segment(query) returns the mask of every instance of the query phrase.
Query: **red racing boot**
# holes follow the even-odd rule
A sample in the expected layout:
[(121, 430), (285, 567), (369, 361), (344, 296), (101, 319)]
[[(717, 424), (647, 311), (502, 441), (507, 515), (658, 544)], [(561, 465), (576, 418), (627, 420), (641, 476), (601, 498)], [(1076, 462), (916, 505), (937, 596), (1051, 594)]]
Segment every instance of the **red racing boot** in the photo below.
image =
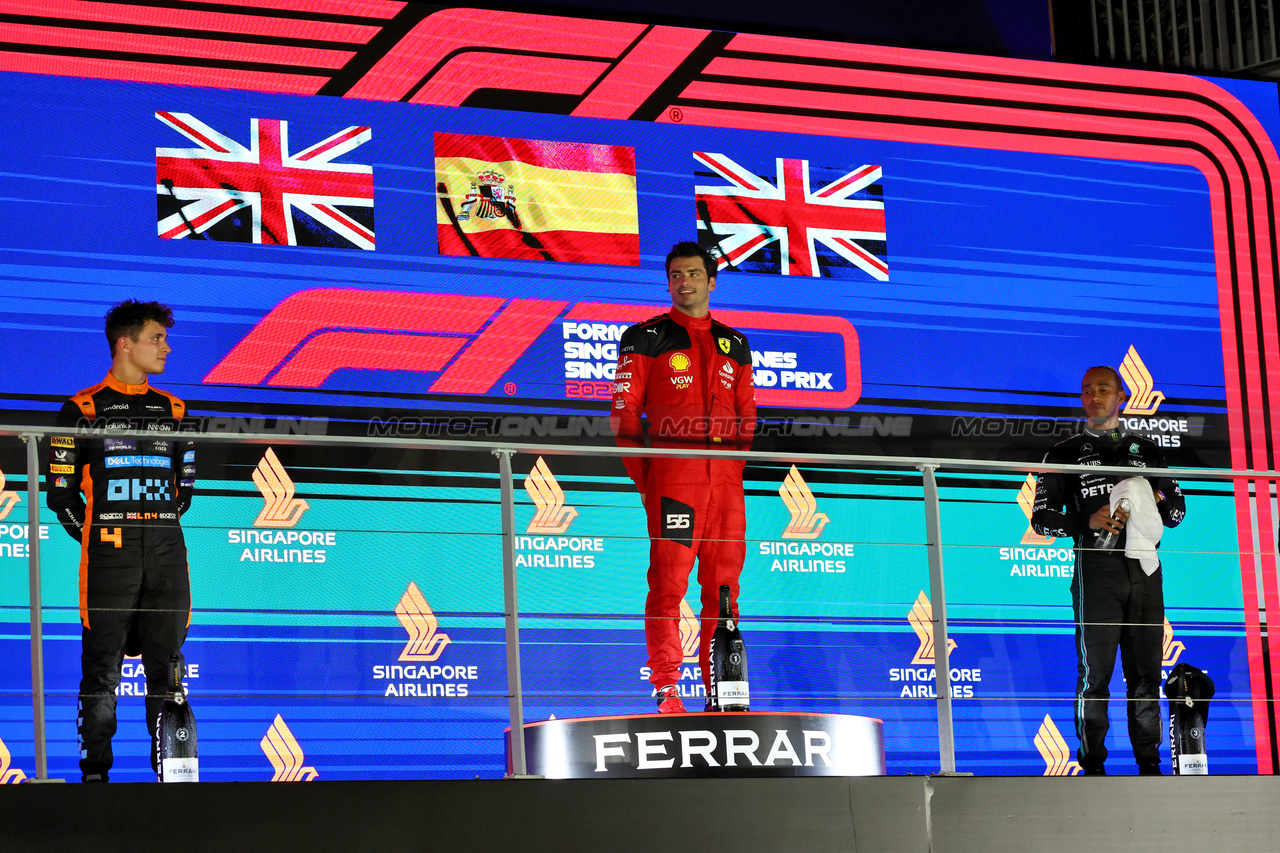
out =
[(675, 684), (662, 687), (657, 692), (658, 712), (663, 714), (672, 713), (687, 713)]

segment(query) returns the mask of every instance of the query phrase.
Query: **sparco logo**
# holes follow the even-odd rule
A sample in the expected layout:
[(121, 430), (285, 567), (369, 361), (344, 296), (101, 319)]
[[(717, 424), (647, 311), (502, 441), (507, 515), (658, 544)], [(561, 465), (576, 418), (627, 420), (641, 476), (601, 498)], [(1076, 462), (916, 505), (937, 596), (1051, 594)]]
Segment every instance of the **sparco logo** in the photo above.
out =
[(1047, 713), (1034, 739), (1035, 746), (1046, 763), (1045, 776), (1073, 776), (1079, 774), (1082, 769), (1078, 763), (1071, 759), (1071, 753), (1068, 745), (1050, 716)]
[(439, 631), (439, 621), (414, 582), (410, 582), (395, 611), (398, 620), (409, 635), (409, 640), (399, 657), (399, 661), (424, 661), (429, 662), (437, 660), (450, 641), (449, 636)]
[(538, 457), (529, 475), (525, 478), (524, 487), (537, 509), (527, 529), (528, 534), (560, 534), (566, 532), (578, 513), (575, 508), (565, 506), (565, 495), (543, 458)]
[(272, 448), (268, 448), (252, 475), (253, 481), (263, 496), (264, 505), (254, 523), (254, 527), (291, 528), (295, 526), (309, 506), (306, 501), (295, 497), (296, 489), (292, 480)]
[(24, 772), (20, 769), (12, 767), (12, 761), (10, 751), (1, 739), (0, 742), (0, 784), (15, 784), (23, 782), (27, 778)]
[(299, 743), (281, 716), (277, 714), (272, 724), (259, 744), (274, 769), (273, 782), (312, 781), (318, 777), (318, 772), (314, 767), (304, 766), (305, 756)]

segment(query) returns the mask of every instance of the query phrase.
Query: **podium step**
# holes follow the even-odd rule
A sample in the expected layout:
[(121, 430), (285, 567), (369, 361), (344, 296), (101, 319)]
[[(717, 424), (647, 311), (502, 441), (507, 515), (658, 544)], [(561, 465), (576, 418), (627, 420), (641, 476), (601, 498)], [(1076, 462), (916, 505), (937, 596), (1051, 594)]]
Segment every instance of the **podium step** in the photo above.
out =
[[(527, 723), (524, 727), (527, 774), (552, 779), (793, 777), (810, 776), (876, 776), (885, 774), (883, 723), (880, 719), (850, 715), (811, 713), (743, 712), (715, 713), (655, 714), (557, 719)], [(510, 728), (506, 731), (507, 769), (512, 770)]]

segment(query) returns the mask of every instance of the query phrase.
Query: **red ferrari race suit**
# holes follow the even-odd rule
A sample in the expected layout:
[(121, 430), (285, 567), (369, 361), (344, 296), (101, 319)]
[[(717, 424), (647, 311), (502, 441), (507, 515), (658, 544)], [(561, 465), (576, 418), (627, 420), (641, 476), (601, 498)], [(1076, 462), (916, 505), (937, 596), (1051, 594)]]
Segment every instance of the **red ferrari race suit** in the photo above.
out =
[[(105, 778), (113, 763), (112, 738), (116, 730), (116, 696), (126, 644), (137, 643), (146, 673), (146, 715), (152, 738), (152, 764), (156, 763), (155, 728), (167, 684), (168, 657), (179, 653), (189, 627), (191, 602), (186, 548), (179, 520), (191, 503), (195, 476), (194, 445), (178, 432), (186, 411), (183, 401), (148, 384), (127, 385), (109, 373), (104, 381), (70, 398), (55, 422), (59, 427), (95, 426), (105, 430), (102, 439), (58, 434), (51, 438), (47, 502), (67, 532), (80, 543), (80, 609), (82, 625), (82, 672), (78, 719), (82, 773)], [(153, 430), (154, 439), (109, 438), (112, 429)]]
[[(651, 683), (657, 688), (677, 683), (683, 658), (678, 616), (696, 558), (702, 603), (699, 657), (704, 685), (709, 680), (708, 649), (718, 616), (718, 588), (728, 584), (734, 613), (737, 617), (738, 582), (745, 556), (745, 512), (741, 461), (728, 459), (628, 458), (623, 463), (642, 494), (647, 514), (650, 555), (645, 624)], [(621, 447), (645, 447), (642, 414), (647, 418), (649, 447), (657, 448), (750, 450), (756, 421), (751, 352), (745, 336), (707, 316), (694, 318), (675, 310), (630, 327), (621, 337), (610, 423)]]

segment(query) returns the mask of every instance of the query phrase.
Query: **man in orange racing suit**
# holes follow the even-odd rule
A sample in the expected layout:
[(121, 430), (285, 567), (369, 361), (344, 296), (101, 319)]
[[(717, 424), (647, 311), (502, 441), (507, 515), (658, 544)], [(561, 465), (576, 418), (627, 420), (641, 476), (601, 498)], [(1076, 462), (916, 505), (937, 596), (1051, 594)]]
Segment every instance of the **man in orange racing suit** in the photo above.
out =
[[(57, 434), (51, 438), (47, 502), (69, 534), (81, 543), (80, 606), (82, 625), (82, 668), (77, 725), (81, 751), (82, 782), (106, 782), (113, 763), (112, 738), (116, 730), (116, 697), (126, 645), (137, 647), (128, 653), (141, 654), (146, 674), (146, 716), (152, 739), (152, 766), (157, 767), (156, 726), (167, 683), (168, 658), (179, 653), (188, 629), (191, 605), (186, 546), (178, 520), (191, 503), (195, 473), (193, 443), (177, 434), (186, 411), (182, 400), (149, 385), (148, 375), (162, 373), (170, 350), (166, 335), (174, 320), (167, 305), (129, 300), (112, 308), (106, 316), (105, 330), (114, 360), (105, 380), (67, 400), (56, 420), (59, 427), (97, 426), (107, 433), (101, 438)], [(118, 428), (152, 432), (152, 439), (109, 437)]]
[[(716, 286), (717, 262), (695, 242), (677, 243), (666, 258), (667, 286), (673, 302), (671, 311), (630, 327), (621, 337), (610, 421), (619, 447), (643, 447), (646, 443), (641, 415), (647, 416), (648, 446), (657, 448), (750, 450), (756, 420), (751, 351), (745, 336), (711, 318), (708, 299)], [(745, 556), (744, 462), (730, 459), (626, 458), (623, 463), (639, 490), (647, 513), (650, 554), (645, 620), (650, 671), (660, 713), (684, 712), (677, 684), (683, 658), (677, 622), (693, 564), (697, 560), (702, 607), (699, 658), (704, 684), (709, 684), (709, 643), (717, 621), (719, 586), (730, 586), (733, 615), (737, 618), (738, 583)]]

